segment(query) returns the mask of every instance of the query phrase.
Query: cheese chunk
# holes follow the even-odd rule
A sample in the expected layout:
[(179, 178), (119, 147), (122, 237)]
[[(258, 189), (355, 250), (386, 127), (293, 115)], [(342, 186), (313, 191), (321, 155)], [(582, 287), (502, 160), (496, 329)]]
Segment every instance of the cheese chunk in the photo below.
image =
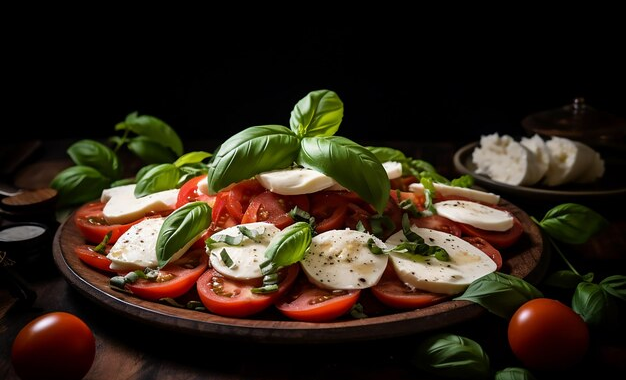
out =
[(501, 136), (496, 133), (484, 136), (480, 138), (480, 146), (474, 149), (472, 153), (472, 161), (476, 166), (476, 173), (486, 175), (496, 181), (512, 185), (534, 185), (541, 177), (537, 176), (536, 160), (533, 153), (520, 143), (515, 141), (511, 136), (505, 135)]
[(550, 151), (550, 164), (544, 180), (544, 183), (548, 186), (557, 186), (575, 181), (579, 178), (597, 178), (596, 174), (601, 173), (586, 173), (587, 170), (598, 170), (600, 165), (594, 163), (596, 152), (585, 144), (561, 137), (553, 137), (545, 143)]
[[(475, 280), (487, 274), (494, 272), (497, 267), (494, 261), (482, 251), (466, 241), (453, 235), (439, 231), (414, 226), (410, 229), (423, 238), (425, 243), (432, 246), (438, 246), (444, 248), (449, 255), (450, 261), (441, 261), (434, 257), (415, 254), (403, 253), (391, 251), (389, 257), (399, 279), (412, 288), (443, 294), (457, 294), (462, 292)], [(403, 233), (399, 231), (387, 239), (386, 244), (391, 248), (407, 240)]]
[[(438, 183), (432, 183), (435, 189), (436, 195), (440, 195), (445, 197), (452, 196), (461, 196), (472, 200), (489, 204), (497, 205), (500, 200), (500, 196), (494, 193), (482, 191), (474, 189), (447, 185)], [(424, 186), (420, 183), (413, 183), (409, 185), (409, 190), (422, 196), (424, 192)]]
[(392, 161), (387, 161), (382, 163), (382, 164), (384, 168), (387, 173), (389, 180), (399, 178), (402, 176), (402, 165), (400, 162)]
[(520, 143), (525, 147), (532, 152), (534, 157), (536, 170), (535, 177), (531, 182), (537, 183), (544, 177), (549, 167), (550, 161), (550, 152), (544, 140), (537, 134), (536, 134), (531, 137), (522, 137)]
[[(225, 242), (212, 243), (206, 250), (209, 254), (210, 262), (214, 269), (226, 277), (238, 280), (247, 280), (263, 277), (260, 266), (261, 263), (265, 261), (265, 252), (273, 237), (280, 231), (277, 227), (270, 223), (264, 222), (255, 222), (227, 228), (212, 235), (211, 238), (217, 241), (222, 236), (226, 235), (241, 238), (241, 243), (237, 245), (231, 245)], [(244, 236), (239, 227), (239, 226), (249, 229), (259, 235), (254, 239)], [(232, 265), (228, 265), (224, 260), (222, 251), (225, 251), (225, 255), (232, 260)]]
[(167, 190), (155, 193), (139, 198), (135, 198), (134, 193), (136, 185), (132, 184), (104, 190), (101, 196), (101, 201), (106, 202), (103, 211), (105, 220), (110, 224), (126, 224), (137, 220), (152, 212), (158, 212), (170, 210), (174, 210), (176, 205), (178, 193), (178, 189)]
[(386, 254), (373, 254), (367, 245), (368, 239), (373, 239), (374, 243), (382, 249), (386, 249), (386, 244), (373, 235), (355, 230), (346, 229), (344, 230), (329, 230), (313, 237), (310, 248), (301, 262), (302, 267), (309, 281), (322, 288), (329, 289), (341, 289), (345, 290), (369, 288), (377, 283), (381, 277), (387, 264), (388, 258)]
[(120, 237), (112, 247), (106, 257), (111, 260), (110, 268), (117, 271), (129, 271), (139, 269), (143, 269), (147, 267), (156, 268), (158, 264), (156, 253), (156, 243), (160, 229), (164, 222), (165, 218), (161, 217), (156, 217), (152, 218), (147, 218), (132, 226), (123, 234)]

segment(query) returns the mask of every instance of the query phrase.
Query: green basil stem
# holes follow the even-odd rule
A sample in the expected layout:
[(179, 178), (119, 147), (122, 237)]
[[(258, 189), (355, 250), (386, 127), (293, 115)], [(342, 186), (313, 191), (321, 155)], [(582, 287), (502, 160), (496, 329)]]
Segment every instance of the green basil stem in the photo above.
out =
[[(572, 272), (579, 276), (580, 276), (579, 272), (576, 270), (566, 257), (554, 240), (547, 234), (545, 234), (545, 235), (553, 248), (555, 249), (561, 258), (569, 268)], [(534, 216), (530, 216), (531, 220), (536, 223), (539, 227), (543, 229), (540, 224), (540, 223)]]

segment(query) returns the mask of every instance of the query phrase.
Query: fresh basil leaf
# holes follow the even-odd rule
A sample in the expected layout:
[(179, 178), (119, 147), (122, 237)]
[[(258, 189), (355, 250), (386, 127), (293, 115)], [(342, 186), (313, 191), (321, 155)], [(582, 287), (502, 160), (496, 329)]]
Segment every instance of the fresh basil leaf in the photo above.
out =
[(609, 276), (602, 280), (599, 284), (604, 291), (621, 300), (626, 301), (626, 276), (620, 275), (612, 275), (614, 276)]
[(524, 368), (514, 367), (509, 367), (502, 370), (496, 371), (494, 379), (497, 380), (536, 380), (536, 379), (531, 372)]
[(295, 161), (299, 147), (299, 141), (296, 135), (286, 127), (278, 125), (267, 125), (250, 127), (232, 136), (223, 143), (215, 153), (209, 167), (207, 180), (210, 194), (213, 194), (231, 184), (251, 177), (261, 172), (289, 167)]
[(118, 187), (127, 185), (134, 184), (136, 183), (135, 178), (126, 178), (122, 179), (115, 181), (112, 182), (109, 187)]
[(167, 216), (159, 232), (156, 244), (156, 254), (159, 268), (163, 268), (168, 262), (177, 260), (195, 240), (199, 236), (208, 228), (211, 222), (211, 209), (206, 202), (199, 201), (187, 203)]
[(144, 162), (149, 164), (156, 163), (168, 163), (173, 162), (176, 158), (175, 152), (168, 148), (143, 136), (139, 136), (130, 139), (127, 145), (128, 149), (140, 158)]
[(261, 270), (264, 275), (272, 273), (283, 267), (299, 262), (304, 256), (311, 243), (312, 237), (312, 228), (307, 222), (297, 222), (282, 230), (272, 238), (265, 252), (265, 256), (266, 260), (260, 264)]
[(122, 173), (122, 167), (115, 152), (100, 142), (93, 140), (85, 139), (76, 142), (68, 148), (67, 153), (76, 165), (88, 166), (93, 168), (112, 180), (120, 178)]
[(475, 178), (470, 175), (467, 174), (451, 180), (450, 183), (451, 186), (469, 188), (473, 186), (474, 184), (474, 179)]
[(60, 207), (80, 204), (100, 198), (103, 190), (109, 187), (110, 179), (106, 177), (94, 168), (88, 166), (76, 165), (67, 168), (57, 174), (51, 182), (50, 186), (58, 191), (58, 198), (57, 203)]
[[(301, 140), (301, 148), (296, 161), (301, 166), (318, 171), (334, 179), (341, 185), (355, 192), (363, 199), (374, 206), (381, 215), (389, 200), (390, 184), (386, 171), (375, 155), (366, 148), (346, 138), (337, 136), (328, 136), (326, 137), (307, 137)], [(350, 168), (358, 168), (358, 170), (350, 170)]]
[(459, 335), (447, 333), (440, 333), (432, 336), (421, 342), (412, 356), (411, 363), (420, 369), (435, 375), (439, 377), (459, 379), (485, 379), (489, 378), (490, 372), (490, 360), (488, 356), (477, 342), (473, 340)]
[[(183, 155), (183, 145), (181, 139), (171, 127), (163, 121), (155, 117), (147, 115), (138, 116), (137, 112), (133, 112), (126, 117), (125, 121), (116, 125), (115, 130), (128, 130), (146, 138), (164, 147), (171, 149), (177, 157)], [(161, 162), (172, 162), (173, 160), (163, 161)]]
[(335, 134), (341, 123), (343, 116), (343, 103), (334, 91), (327, 90), (317, 90), (309, 93), (296, 104), (291, 112), (290, 123), (291, 130), (300, 138), (318, 136), (331, 136)]
[(510, 319), (517, 309), (524, 303), (535, 298), (543, 297), (543, 294), (533, 285), (520, 278), (510, 275), (498, 272), (493, 272), (473, 281), (461, 296), (454, 298), (456, 300), (465, 300), (477, 303), (484, 307), (492, 313), (506, 319)]
[(574, 289), (580, 282), (585, 281), (582, 276), (570, 270), (559, 270), (561, 271), (554, 272), (543, 281), (543, 284), (546, 285), (564, 289)]
[(203, 163), (196, 163), (192, 164), (186, 164), (179, 167), (180, 173), (181, 175), (177, 187), (180, 187), (189, 180), (193, 178), (198, 176), (207, 174), (208, 170), (208, 166)]
[(598, 327), (609, 321), (610, 315), (614, 307), (612, 300), (608, 293), (604, 291), (600, 285), (586, 282), (580, 282), (577, 287), (572, 298), (572, 309), (582, 317), (589, 326)]
[(377, 158), (381, 162), (393, 161), (402, 163), (407, 161), (407, 158), (403, 152), (399, 150), (387, 147), (380, 147), (366, 146), (366, 148), (372, 152)]
[(154, 167), (147, 172), (142, 177), (137, 183), (134, 192), (135, 197), (138, 198), (154, 193), (171, 189), (175, 189), (180, 179), (180, 170), (172, 164), (161, 164)]
[(553, 238), (564, 243), (573, 244), (580, 244), (584, 243), (593, 235), (608, 226), (608, 221), (602, 216), (588, 207), (579, 204), (571, 203), (566, 203), (557, 206), (548, 211), (539, 223), (540, 227)]
[(212, 154), (207, 152), (201, 151), (192, 151), (194, 152), (189, 152), (179, 157), (174, 163), (174, 165), (180, 168), (184, 165), (200, 163), (207, 158), (211, 157)]
[(138, 180), (139, 182), (145, 175), (147, 173), (152, 169), (160, 164), (149, 164), (140, 168), (135, 176), (135, 184)]

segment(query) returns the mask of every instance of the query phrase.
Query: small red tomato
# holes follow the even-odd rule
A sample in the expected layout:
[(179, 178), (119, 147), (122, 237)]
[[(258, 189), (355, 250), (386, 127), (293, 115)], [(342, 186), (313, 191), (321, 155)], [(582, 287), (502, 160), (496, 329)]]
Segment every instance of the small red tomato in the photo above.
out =
[(38, 317), (23, 327), (17, 335), (12, 345), (11, 360), (16, 373), (23, 380), (48, 379), (78, 380), (83, 378), (92, 366), (96, 352), (95, 338), (90, 328), (79, 318), (72, 314), (64, 312), (51, 312)]
[(508, 329), (508, 339), (510, 347), (516, 357), (526, 366), (531, 369), (544, 370), (557, 370), (571, 367), (583, 358), (589, 348), (589, 330), (587, 325), (581, 317), (569, 307), (557, 300), (545, 298), (537, 298), (524, 303), (514, 314), (509, 322)]

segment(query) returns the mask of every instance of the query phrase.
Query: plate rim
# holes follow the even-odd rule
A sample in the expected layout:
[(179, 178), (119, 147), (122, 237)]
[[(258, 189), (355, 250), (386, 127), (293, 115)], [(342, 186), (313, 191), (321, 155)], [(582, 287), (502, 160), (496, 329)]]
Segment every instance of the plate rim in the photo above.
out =
[(456, 151), (453, 156), (453, 162), (455, 167), (460, 173), (472, 175), (480, 185), (487, 187), (506, 194), (518, 195), (534, 196), (538, 195), (548, 199), (558, 200), (564, 197), (573, 197), (583, 199), (596, 199), (609, 196), (626, 195), (626, 187), (608, 190), (555, 190), (522, 186), (515, 186), (492, 180), (488, 177), (474, 172), (471, 168), (467, 167), (463, 162), (469, 157), (466, 157), (473, 149), (479, 145), (479, 142), (472, 142), (463, 146)]
[[(298, 343), (339, 343), (391, 338), (426, 332), (464, 322), (479, 317), (487, 312), (482, 306), (468, 301), (452, 299), (426, 308), (364, 318), (318, 323), (284, 320), (271, 320), (223, 317), (205, 312), (178, 308), (164, 304), (140, 299), (132, 295), (110, 289), (108, 285), (109, 275), (91, 268), (78, 259), (71, 251), (76, 242), (84, 243), (73, 221), (73, 212), (57, 229), (53, 242), (53, 260), (67, 282), (80, 293), (94, 303), (119, 315), (166, 330), (173, 330), (203, 337), (273, 344)], [(523, 219), (526, 233), (530, 238), (529, 247), (512, 258), (530, 260), (534, 266), (522, 276), (530, 282), (538, 282), (546, 273), (549, 253), (546, 242), (538, 228), (524, 211), (506, 200), (500, 200), (519, 217)], [(102, 283), (89, 282), (88, 276), (102, 277)], [(447, 318), (441, 318), (443, 312)]]

